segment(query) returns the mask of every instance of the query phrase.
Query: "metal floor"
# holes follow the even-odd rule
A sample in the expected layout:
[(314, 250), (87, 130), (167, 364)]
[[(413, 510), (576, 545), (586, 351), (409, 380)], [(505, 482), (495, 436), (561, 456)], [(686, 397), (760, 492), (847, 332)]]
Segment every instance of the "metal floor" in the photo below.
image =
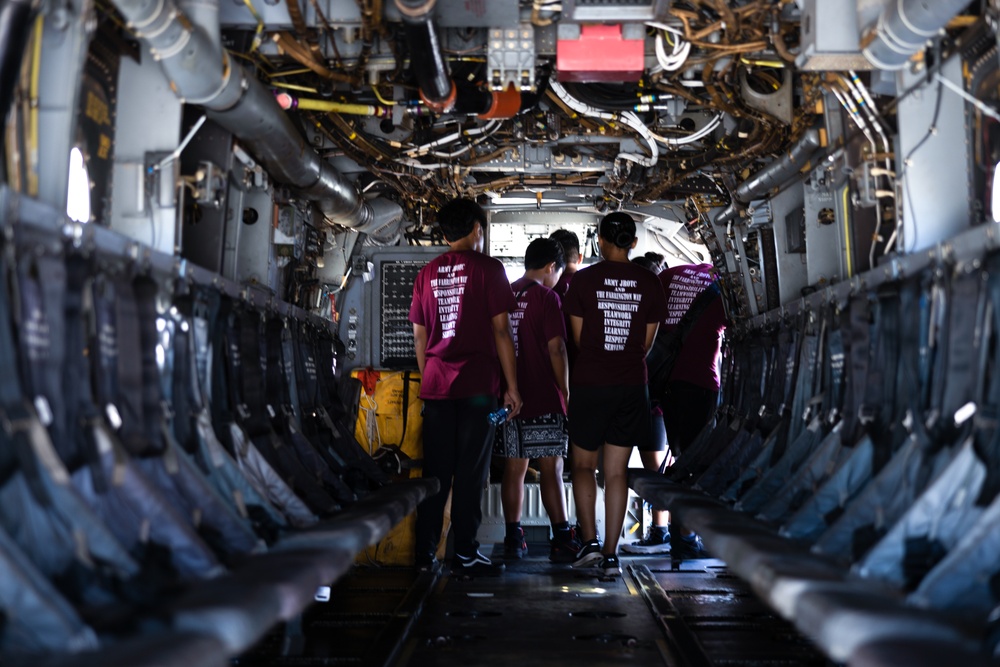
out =
[(672, 572), (669, 557), (623, 556), (623, 577), (607, 583), (547, 560), (547, 545), (529, 544), (529, 557), (509, 565), (501, 577), (460, 580), (444, 574), (419, 574), (408, 568), (356, 568), (333, 588), (330, 602), (313, 604), (300, 625), (279, 628), (234, 665), (341, 665), (415, 667), (574, 665), (759, 666), (826, 665), (831, 664), (787, 623), (771, 614), (740, 580), (727, 574), (725, 566), (717, 560), (690, 561)]

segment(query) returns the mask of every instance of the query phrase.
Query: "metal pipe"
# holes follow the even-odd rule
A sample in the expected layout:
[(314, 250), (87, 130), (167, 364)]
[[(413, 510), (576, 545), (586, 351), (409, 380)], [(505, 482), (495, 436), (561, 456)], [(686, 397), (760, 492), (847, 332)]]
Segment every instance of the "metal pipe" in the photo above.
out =
[(217, 51), (205, 28), (194, 24), (179, 9), (174, 0), (115, 0), (115, 4), (132, 29), (143, 41), (160, 64), (173, 89), (183, 102), (203, 106), (210, 118), (232, 133), (267, 171), (278, 181), (297, 189), (306, 198), (316, 201), (328, 222), (354, 228), (367, 227), (378, 222), (372, 208), (360, 195), (353, 183), (316, 154), (275, 100), (273, 94), (242, 66), (234, 62), (225, 51)]
[(179, 9), (196, 25), (202, 28), (215, 47), (216, 59), (220, 56), (223, 50), (221, 39), (219, 4), (217, 0), (178, 0)]
[(898, 70), (905, 67), (910, 58), (921, 50), (929, 39), (935, 36), (960, 12), (970, 4), (969, 0), (900, 0), (889, 3), (863, 41), (866, 45), (863, 50), (864, 55), (877, 69)]
[(395, 0), (396, 5), (402, 15), (404, 31), (411, 55), (411, 67), (417, 79), (421, 97), (430, 108), (439, 113), (449, 112), (454, 105), (457, 91), (437, 36), (436, 25), (431, 15), (437, 0)]
[(0, 124), (4, 121), (13, 100), (13, 94), (19, 75), (22, 57), (30, 34), (31, 8), (31, 0), (6, 0), (0, 7)]
[(733, 203), (715, 218), (715, 225), (726, 225), (738, 216), (737, 204), (745, 205), (774, 188), (779, 187), (797, 174), (808, 165), (814, 154), (821, 148), (822, 142), (819, 130), (811, 127), (781, 158), (775, 160), (742, 183), (735, 190)]

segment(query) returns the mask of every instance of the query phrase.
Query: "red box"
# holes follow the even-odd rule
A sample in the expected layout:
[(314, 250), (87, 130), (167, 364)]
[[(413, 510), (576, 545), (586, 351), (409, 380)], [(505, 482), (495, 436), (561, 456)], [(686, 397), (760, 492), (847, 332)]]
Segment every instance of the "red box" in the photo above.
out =
[(638, 81), (644, 72), (645, 39), (623, 39), (620, 25), (593, 24), (581, 26), (581, 34), (579, 39), (560, 39), (557, 43), (557, 77), (559, 81), (586, 82), (613, 82)]

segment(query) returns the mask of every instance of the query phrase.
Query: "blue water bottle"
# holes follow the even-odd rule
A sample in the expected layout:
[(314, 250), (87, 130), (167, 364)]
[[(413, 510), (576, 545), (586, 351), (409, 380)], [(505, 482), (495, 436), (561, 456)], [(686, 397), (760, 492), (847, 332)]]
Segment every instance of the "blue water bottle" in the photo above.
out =
[(504, 423), (511, 411), (508, 407), (504, 406), (496, 410), (488, 415), (488, 418), (491, 424), (498, 426)]

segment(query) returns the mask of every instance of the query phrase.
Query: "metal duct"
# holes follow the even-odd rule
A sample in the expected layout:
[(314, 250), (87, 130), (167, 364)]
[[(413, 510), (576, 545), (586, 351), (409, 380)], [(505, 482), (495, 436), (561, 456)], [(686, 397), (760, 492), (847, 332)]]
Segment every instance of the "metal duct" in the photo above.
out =
[(405, 34), (410, 49), (411, 67), (417, 79), (422, 100), (433, 110), (439, 113), (449, 112), (454, 105), (457, 92), (439, 42), (435, 23), (431, 15), (437, 0), (395, 0), (396, 5), (402, 15)]
[(178, 4), (181, 10), (191, 21), (195, 25), (200, 27), (215, 46), (215, 61), (220, 57), (223, 50), (221, 43), (221, 33), (219, 15), (219, 4), (217, 0), (178, 0)]
[[(114, 0), (118, 9), (159, 62), (174, 91), (184, 103), (204, 106), (208, 116), (232, 133), (276, 180), (296, 189), (304, 196), (315, 201), (329, 223), (355, 228), (381, 225), (372, 208), (360, 195), (353, 183), (315, 153), (266, 88), (240, 64), (234, 62), (209, 35), (210, 31), (218, 32), (218, 27), (194, 25), (178, 8), (174, 0)], [(212, 11), (198, 11), (198, 17), (214, 21)], [(398, 206), (390, 202), (384, 209), (396, 208), (401, 213)]]
[(806, 131), (800, 139), (781, 158), (777, 159), (739, 185), (734, 194), (734, 202), (715, 218), (715, 225), (726, 225), (738, 216), (737, 204), (746, 205), (772, 189), (780, 186), (796, 175), (807, 166), (812, 158), (822, 145), (819, 129), (813, 128)]
[(19, 75), (23, 53), (30, 33), (31, 0), (7, 0), (0, 5), (0, 124), (4, 122), (13, 99), (13, 94)]
[(877, 68), (888, 70), (901, 70), (913, 55), (920, 51), (928, 41), (947, 25), (949, 21), (970, 4), (969, 0), (899, 0), (889, 3), (862, 43), (868, 43), (863, 50), (864, 56)]

